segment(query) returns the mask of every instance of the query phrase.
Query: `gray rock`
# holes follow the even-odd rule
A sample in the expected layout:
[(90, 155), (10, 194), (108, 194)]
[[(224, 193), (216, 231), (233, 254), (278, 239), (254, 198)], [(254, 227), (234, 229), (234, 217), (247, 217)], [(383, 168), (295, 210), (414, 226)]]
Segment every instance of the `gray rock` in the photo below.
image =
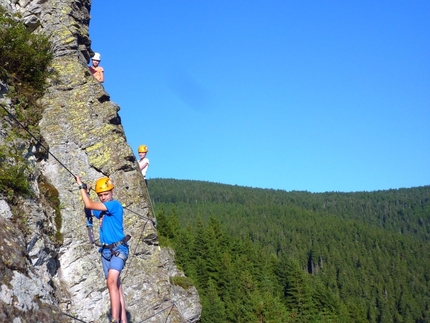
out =
[[(89, 0), (0, 0), (0, 5), (14, 12), (20, 12), (31, 29), (52, 35), (55, 53), (53, 67), (58, 73), (58, 77), (50, 81), (50, 87), (41, 101), (44, 107), (43, 117), (40, 123), (40, 131), (45, 144), (49, 147), (49, 153), (38, 143), (28, 141), (18, 143), (26, 148), (25, 155), (32, 169), (29, 175), (34, 198), (20, 198), (18, 212), (12, 212), (5, 199), (0, 199), (0, 247), (1, 251), (0, 272), (0, 321), (27, 322), (73, 322), (72, 316), (84, 321), (105, 321), (110, 312), (109, 297), (102, 271), (99, 254), (96, 247), (89, 243), (82, 202), (73, 175), (80, 175), (87, 183), (92, 183), (101, 176), (110, 176), (115, 184), (114, 197), (127, 206), (125, 213), (125, 231), (133, 236), (130, 242), (130, 256), (121, 277), (129, 316), (132, 322), (139, 322), (151, 317), (147, 322), (198, 322), (201, 312), (198, 293), (194, 286), (186, 288), (171, 284), (171, 277), (185, 275), (175, 267), (173, 250), (159, 247), (157, 230), (154, 225), (150, 202), (145, 185), (132, 150), (126, 140), (119, 113), (120, 107), (110, 100), (110, 96), (88, 71), (87, 63), (92, 52), (88, 32), (91, 4)], [(61, 209), (56, 209), (48, 202), (47, 191), (57, 192)], [(2, 139), (16, 124), (4, 122), (0, 127), (0, 143), (5, 144)], [(2, 85), (2, 103), (8, 105), (12, 103), (7, 97), (7, 87)], [(57, 227), (61, 219), (61, 228)], [(96, 238), (98, 233), (95, 225)]]
[(0, 216), (1, 216), (6, 219), (11, 219), (13, 215), (11, 211), (9, 206), (5, 200), (0, 200)]

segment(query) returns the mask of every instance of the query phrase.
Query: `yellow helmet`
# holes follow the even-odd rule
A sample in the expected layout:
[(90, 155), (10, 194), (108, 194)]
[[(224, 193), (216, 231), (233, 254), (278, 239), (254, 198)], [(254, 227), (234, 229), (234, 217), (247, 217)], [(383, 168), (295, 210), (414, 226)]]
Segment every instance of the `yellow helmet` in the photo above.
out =
[(95, 191), (97, 194), (100, 193), (112, 190), (114, 187), (114, 185), (112, 181), (107, 177), (102, 177), (96, 181), (95, 187)]
[(145, 145), (141, 145), (140, 147), (139, 145), (138, 152), (139, 153), (144, 153), (148, 152), (148, 147)]

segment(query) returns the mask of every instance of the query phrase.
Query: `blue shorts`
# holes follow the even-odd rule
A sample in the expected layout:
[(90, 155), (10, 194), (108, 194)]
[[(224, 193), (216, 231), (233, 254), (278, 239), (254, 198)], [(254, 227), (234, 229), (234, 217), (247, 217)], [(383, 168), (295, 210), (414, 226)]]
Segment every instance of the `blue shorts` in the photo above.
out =
[(112, 250), (118, 255), (113, 254), (109, 248), (100, 249), (103, 268), (104, 274), (107, 280), (109, 270), (112, 269), (119, 271), (120, 274), (125, 265), (126, 260), (128, 259), (129, 251), (128, 246), (124, 245), (116, 247)]

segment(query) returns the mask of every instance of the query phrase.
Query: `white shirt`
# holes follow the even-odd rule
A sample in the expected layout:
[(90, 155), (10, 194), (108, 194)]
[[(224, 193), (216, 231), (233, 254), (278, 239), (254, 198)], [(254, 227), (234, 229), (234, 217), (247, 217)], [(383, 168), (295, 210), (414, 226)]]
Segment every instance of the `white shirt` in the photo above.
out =
[(142, 169), (141, 170), (143, 176), (146, 177), (146, 173), (148, 169), (149, 165), (149, 159), (145, 157), (146, 158), (144, 158), (140, 160), (139, 161), (139, 165), (140, 167), (145, 164), (147, 165)]

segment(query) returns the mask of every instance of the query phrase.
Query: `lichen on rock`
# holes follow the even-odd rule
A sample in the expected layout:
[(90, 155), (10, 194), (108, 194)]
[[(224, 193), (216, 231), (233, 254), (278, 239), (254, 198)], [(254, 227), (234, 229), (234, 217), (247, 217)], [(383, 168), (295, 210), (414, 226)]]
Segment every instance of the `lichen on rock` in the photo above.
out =
[[(27, 147), (25, 155), (31, 168), (30, 186), (35, 197), (20, 197), (19, 207), (9, 207), (7, 201), (0, 199), (0, 281), (0, 322), (16, 318), (23, 322), (69, 322), (73, 316), (85, 321), (98, 321), (106, 319), (110, 312), (109, 298), (101, 267), (100, 258), (97, 248), (89, 243), (82, 201), (72, 174), (80, 175), (90, 185), (100, 176), (110, 176), (115, 184), (114, 197), (126, 205), (124, 222), (126, 233), (131, 234), (130, 255), (122, 275), (128, 315), (133, 322), (142, 321), (148, 317), (157, 314), (157, 310), (171, 306), (174, 310), (162, 313), (162, 322), (196, 322), (200, 319), (201, 308), (197, 291), (193, 286), (182, 287), (171, 283), (170, 277), (184, 277), (182, 273), (175, 267), (173, 251), (159, 247), (157, 230), (154, 226), (148, 194), (132, 150), (128, 144), (121, 122), (119, 106), (113, 102), (101, 84), (94, 80), (87, 67), (92, 51), (88, 32), (91, 4), (90, 0), (0, 0), (0, 5), (12, 12), (20, 13), (33, 31), (50, 34), (54, 48), (54, 60), (52, 66), (56, 73), (49, 81), (49, 87), (40, 102), (43, 107), (43, 115), (39, 125), (41, 136), (48, 150), (32, 139), (22, 143)], [(0, 85), (4, 104), (9, 104), (7, 86)], [(0, 126), (0, 132), (7, 133), (11, 128)]]

